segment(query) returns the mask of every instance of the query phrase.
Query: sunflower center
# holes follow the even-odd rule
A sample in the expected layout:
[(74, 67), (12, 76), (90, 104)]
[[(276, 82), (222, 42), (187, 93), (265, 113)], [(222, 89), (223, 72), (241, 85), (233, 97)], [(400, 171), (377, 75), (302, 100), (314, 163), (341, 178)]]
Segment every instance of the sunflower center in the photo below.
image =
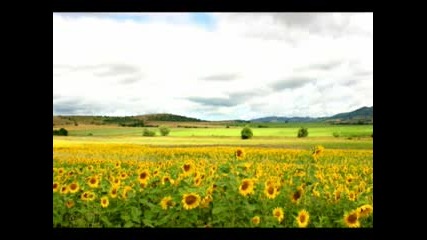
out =
[(169, 182), (169, 178), (167, 177), (165, 177), (164, 180), (165, 182)]
[(186, 197), (185, 202), (189, 205), (190, 205), (196, 202), (197, 198), (195, 196), (191, 195)]
[(301, 215), (300, 216), (300, 222), (305, 222), (306, 218), (307, 217), (303, 214)]
[(58, 184), (56, 183), (55, 184), (54, 182), (53, 187), (55, 190), (58, 186)]
[(91, 184), (95, 184), (96, 183), (96, 179), (95, 178), (91, 178), (90, 182)]
[(296, 200), (300, 198), (301, 196), (301, 195), (300, 191), (298, 191), (294, 193), (293, 198)]
[(280, 211), (276, 211), (275, 214), (276, 217), (280, 217), (281, 213), (280, 215)]
[(241, 188), (243, 189), (241, 190), (246, 190), (249, 186), (249, 182), (245, 181), (244, 181)]
[(357, 221), (357, 215), (355, 214), (351, 214), (351, 216), (350, 214), (347, 220), (349, 221), (347, 222), (354, 223)]
[(191, 170), (190, 169), (190, 165), (189, 164), (185, 164), (184, 166), (184, 170), (187, 171)]
[(102, 202), (103, 204), (107, 204), (107, 200), (105, 199), (103, 199)]
[(113, 195), (117, 194), (117, 189), (113, 189), (112, 192)]
[(243, 153), (242, 150), (238, 150), (237, 149), (236, 154), (239, 158), (242, 154)]
[(145, 179), (147, 175), (144, 171), (143, 173), (140, 174), (140, 179)]
[(70, 189), (72, 190), (76, 190), (77, 188), (77, 184), (73, 183), (70, 185)]
[(274, 189), (271, 185), (268, 189), (268, 192), (271, 196), (274, 192)]

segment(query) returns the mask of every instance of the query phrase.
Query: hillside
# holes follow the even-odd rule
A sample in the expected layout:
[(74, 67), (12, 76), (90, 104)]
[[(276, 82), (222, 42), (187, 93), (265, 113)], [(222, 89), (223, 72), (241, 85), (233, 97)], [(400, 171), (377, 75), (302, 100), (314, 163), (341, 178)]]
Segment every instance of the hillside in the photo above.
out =
[(369, 124), (373, 123), (373, 106), (371, 107), (363, 107), (353, 111), (344, 113), (337, 114), (329, 117), (314, 118), (306, 117), (283, 117), (273, 116), (254, 119), (250, 120), (252, 122), (261, 122), (266, 123), (279, 122), (283, 123), (300, 122), (327, 122), (335, 124)]

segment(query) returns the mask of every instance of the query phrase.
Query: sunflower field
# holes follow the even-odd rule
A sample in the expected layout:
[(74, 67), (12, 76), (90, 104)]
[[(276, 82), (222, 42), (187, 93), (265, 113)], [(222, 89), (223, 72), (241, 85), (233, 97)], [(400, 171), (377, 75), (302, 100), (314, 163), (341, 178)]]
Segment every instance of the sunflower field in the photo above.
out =
[(194, 227), (266, 227), (287, 228), (306, 227), (310, 228), (373, 227), (373, 150), (347, 150), (325, 149), (321, 146), (316, 146), (311, 149), (292, 149), (257, 147), (165, 147), (145, 146), (133, 144), (82, 144), (54, 145), (53, 164), (53, 227), (106, 227), (110, 228), (147, 227), (153, 228)]

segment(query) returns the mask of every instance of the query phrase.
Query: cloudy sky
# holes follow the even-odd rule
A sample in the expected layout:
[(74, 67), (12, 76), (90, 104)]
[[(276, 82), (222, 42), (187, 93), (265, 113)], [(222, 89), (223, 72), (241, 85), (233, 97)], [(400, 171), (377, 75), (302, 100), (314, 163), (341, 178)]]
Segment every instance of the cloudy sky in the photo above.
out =
[(53, 13), (53, 115), (96, 115), (127, 116), (154, 113), (170, 113), (209, 120), (241, 119), (246, 120), (267, 116), (299, 116), (321, 117), (354, 110), (361, 107), (373, 105), (373, 13), (113, 13)]

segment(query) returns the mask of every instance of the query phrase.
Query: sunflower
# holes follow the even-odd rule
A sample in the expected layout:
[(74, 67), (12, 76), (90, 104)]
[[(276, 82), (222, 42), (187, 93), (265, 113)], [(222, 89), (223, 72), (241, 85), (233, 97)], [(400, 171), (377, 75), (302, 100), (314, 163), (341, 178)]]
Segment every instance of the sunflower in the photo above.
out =
[(82, 193), (81, 196), (81, 200), (86, 201), (91, 201), (95, 199), (95, 194), (92, 192), (86, 191)]
[(68, 194), (69, 192), (68, 186), (65, 185), (60, 188), (60, 193), (63, 194)]
[(355, 201), (357, 197), (356, 193), (353, 191), (349, 191), (347, 194), (349, 200), (351, 201)]
[(60, 176), (61, 175), (65, 172), (64, 168), (59, 168), (58, 170), (57, 168), (57, 172)]
[(276, 198), (277, 197), (279, 193), (277, 188), (274, 185), (270, 184), (265, 187), (265, 191), (264, 192), (267, 197), (267, 198), (272, 199)]
[(90, 177), (88, 181), (87, 180), (88, 185), (92, 188), (98, 188), (99, 186), (99, 180), (97, 176), (94, 176)]
[(104, 208), (108, 207), (109, 203), (109, 200), (107, 196), (103, 196), (100, 201), (101, 202), (101, 206)]
[(169, 177), (171, 176), (163, 176), (161, 180), (162, 185), (166, 184), (168, 182), (171, 184), (175, 183), (174, 182), (174, 180)]
[(120, 162), (116, 162), (115, 165), (116, 170), (117, 169), (121, 167), (121, 163)]
[(138, 179), (140, 183), (147, 183), (150, 177), (150, 174), (148, 170), (144, 170), (139, 173), (138, 174)]
[(184, 194), (182, 201), (184, 209), (188, 210), (198, 207), (200, 203), (200, 197), (199, 195), (194, 193), (189, 193), (191, 194)]
[(87, 166), (87, 168), (89, 171), (93, 171), (94, 167), (92, 165), (88, 165), (90, 166)]
[(194, 185), (196, 186), (200, 186), (202, 181), (200, 177), (198, 177), (194, 179)]
[(194, 168), (194, 167), (190, 162), (186, 162), (188, 163), (185, 163), (182, 167), (183, 170), (185, 175), (186, 175), (186, 176), (191, 174), (193, 172)]
[(133, 187), (127, 186), (125, 186), (122, 192), (121, 196), (123, 199), (127, 199), (129, 195), (127, 194), (134, 189), (131, 188)]
[(67, 200), (65, 204), (67, 208), (70, 208), (74, 206), (75, 204), (73, 200), (68, 200), (68, 202)]
[(297, 191), (296, 191), (293, 193), (291, 198), (292, 202), (297, 203), (298, 203), (299, 199), (301, 199), (303, 192), (302, 188), (300, 187), (298, 187)]
[(172, 207), (174, 204), (172, 200), (172, 197), (170, 196), (166, 196), (168, 197), (164, 197), (161, 201), (160, 204), (162, 208), (162, 209), (167, 210), (168, 207)]
[(373, 212), (373, 208), (372, 205), (366, 204), (362, 206), (358, 208), (357, 207), (357, 211), (359, 215), (359, 217), (363, 218), (368, 216)]
[(273, 215), (276, 219), (277, 217), (278, 222), (281, 223), (284, 218), (284, 213), (283, 208), (279, 207), (276, 207), (273, 211)]
[(239, 188), (239, 191), (241, 195), (246, 196), (254, 193), (254, 184), (253, 180), (249, 179), (244, 179), (242, 182), (242, 183)]
[(70, 193), (74, 193), (78, 192), (78, 191), (80, 188), (78, 183), (76, 182), (72, 182), (74, 183), (71, 183), (68, 187)]
[(74, 171), (69, 171), (67, 175), (70, 177), (73, 175), (74, 175)]
[(125, 180), (128, 176), (128, 174), (127, 173), (123, 171), (123, 172), (120, 173), (120, 178), (121, 180)]
[(251, 220), (253, 224), (258, 225), (260, 222), (260, 217), (258, 216), (254, 216)]
[(335, 201), (339, 201), (341, 197), (341, 191), (338, 189), (337, 188), (334, 192), (334, 197)]
[(315, 160), (317, 160), (319, 156), (323, 153), (324, 149), (324, 147), (320, 145), (319, 145), (315, 147), (313, 151), (312, 155)]
[(298, 227), (303, 228), (307, 227), (307, 226), (309, 222), (309, 215), (307, 211), (303, 209), (299, 212), (297, 217), (296, 218), (298, 225)]
[(243, 159), (244, 155), (245, 155), (243, 149), (240, 148), (235, 151), (235, 155), (237, 159)]
[(116, 187), (120, 186), (121, 182), (120, 178), (116, 178), (114, 176), (111, 182), (112, 186), (118, 186)]
[(210, 202), (214, 201), (213, 200), (211, 195), (208, 195), (206, 196), (202, 199), (200, 204), (201, 208), (208, 208), (210, 203)]
[(58, 192), (59, 188), (59, 183), (58, 182), (54, 182), (53, 185), (53, 192)]
[(353, 211), (344, 216), (344, 221), (345, 225), (351, 228), (356, 228), (360, 227), (359, 216), (358, 211)]
[(117, 196), (118, 191), (118, 187), (117, 186), (113, 186), (110, 191), (111, 192), (109, 192), (111, 197), (114, 198), (118, 197)]

